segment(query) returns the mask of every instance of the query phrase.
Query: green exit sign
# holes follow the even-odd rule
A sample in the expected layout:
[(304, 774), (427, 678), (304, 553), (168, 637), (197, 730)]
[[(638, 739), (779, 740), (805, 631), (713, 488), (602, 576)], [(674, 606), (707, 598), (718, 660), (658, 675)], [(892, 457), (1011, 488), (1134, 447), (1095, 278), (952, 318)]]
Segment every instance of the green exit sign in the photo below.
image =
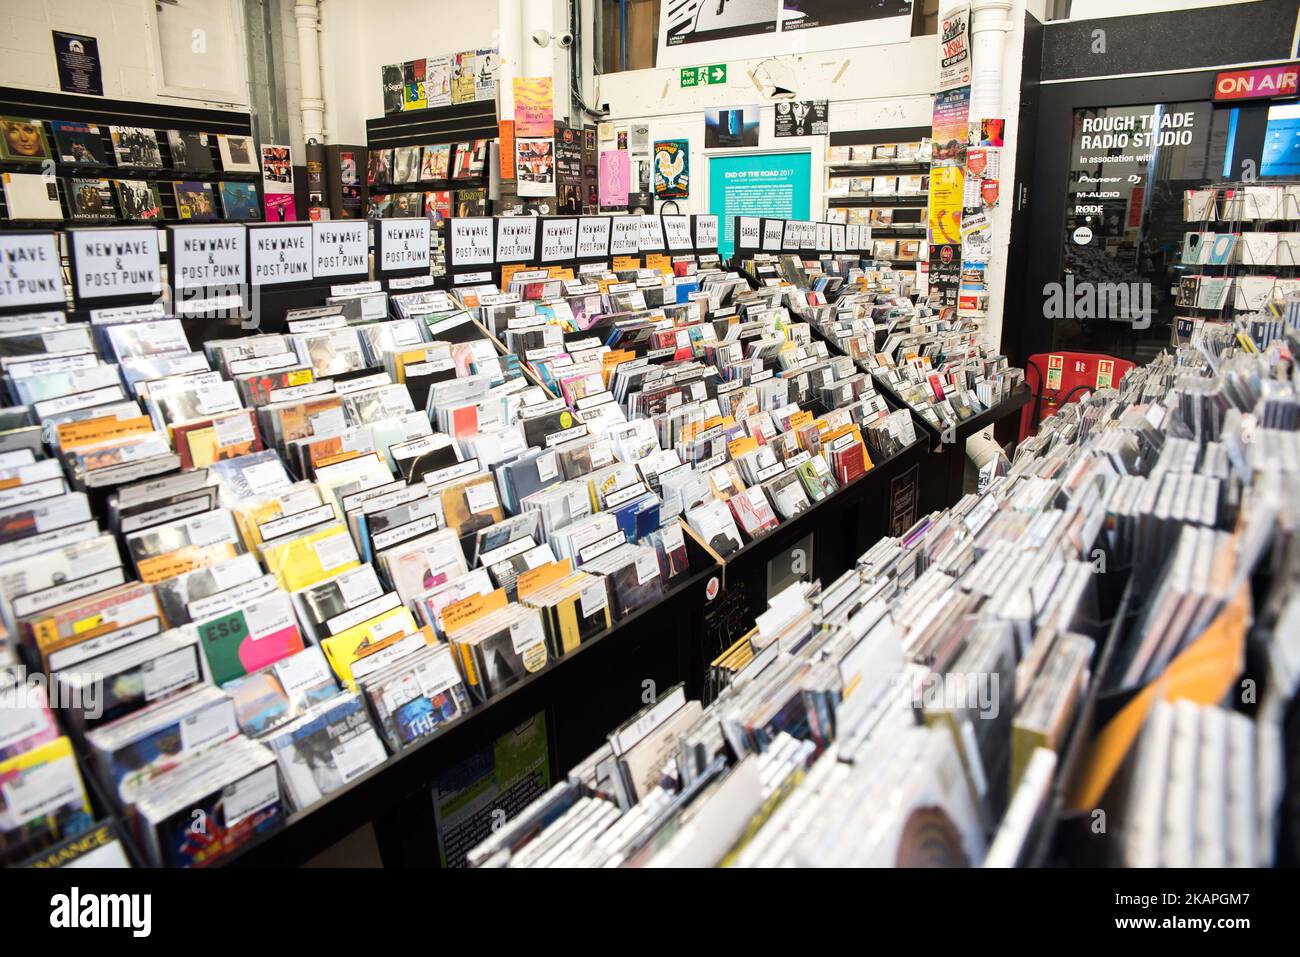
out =
[(725, 84), (727, 80), (727, 64), (715, 64), (705, 66), (681, 68), (680, 75), (680, 87), (685, 88), (707, 85)]

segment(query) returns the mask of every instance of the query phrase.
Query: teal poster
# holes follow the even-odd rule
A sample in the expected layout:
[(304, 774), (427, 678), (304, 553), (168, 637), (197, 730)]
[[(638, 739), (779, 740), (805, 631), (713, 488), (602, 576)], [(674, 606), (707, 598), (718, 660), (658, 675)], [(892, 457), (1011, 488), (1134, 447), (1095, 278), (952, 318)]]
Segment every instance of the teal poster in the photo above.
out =
[(810, 201), (811, 154), (806, 152), (793, 153), (745, 154), (710, 157), (710, 212), (720, 217), (720, 233), (719, 254), (725, 258), (731, 257), (734, 243), (735, 216), (758, 216), (802, 220), (809, 219)]

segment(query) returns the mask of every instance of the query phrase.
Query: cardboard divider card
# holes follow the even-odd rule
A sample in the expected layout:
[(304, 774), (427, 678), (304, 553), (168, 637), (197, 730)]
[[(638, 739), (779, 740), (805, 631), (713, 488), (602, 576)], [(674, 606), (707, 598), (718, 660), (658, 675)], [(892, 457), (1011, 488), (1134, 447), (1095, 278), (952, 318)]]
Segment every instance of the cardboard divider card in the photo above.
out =
[(498, 222), (495, 249), (495, 262), (500, 263), (527, 263), (533, 261), (536, 254), (538, 217), (533, 216), (501, 217)]
[(494, 263), (495, 237), (493, 217), (479, 217), (457, 218), (453, 217), (448, 220), (448, 264), (453, 268), (476, 265), (490, 265)]
[(668, 249), (676, 251), (693, 249), (689, 215), (664, 215), (662, 219), (663, 229)]
[(364, 221), (328, 221), (311, 223), (312, 237), (313, 277), (318, 279), (327, 277), (365, 275), (368, 271), (368, 224)]
[(846, 249), (846, 226), (843, 224), (831, 224), (831, 250), (834, 252), (844, 252)]
[(188, 225), (168, 227), (170, 280), (175, 289), (196, 289), (239, 286), (245, 283), (247, 260), (247, 227), (240, 225)]
[(764, 219), (762, 223), (763, 229), (762, 250), (766, 252), (782, 252), (786, 223), (783, 219)]
[(580, 259), (586, 258), (605, 257), (609, 255), (611, 228), (611, 217), (583, 217), (579, 220), (576, 257)]
[(55, 304), (62, 306), (65, 300), (64, 282), (57, 236), (53, 233), (34, 233), (7, 233), (0, 236), (0, 309)]
[(430, 246), (432, 222), (427, 218), (402, 218), (380, 219), (377, 224), (378, 249), (376, 259), (376, 269), (379, 274), (419, 270), (428, 271), (431, 263)]
[(660, 217), (653, 215), (643, 215), (638, 217), (640, 222), (639, 235), (639, 251), (656, 251), (664, 249), (664, 241)]
[(762, 220), (758, 217), (737, 217), (734, 227), (734, 248), (739, 250), (756, 251), (762, 248)]
[(638, 217), (628, 216), (611, 218), (612, 227), (609, 254), (614, 257), (625, 256), (637, 256), (641, 248), (640, 244), (641, 226)]
[(576, 259), (578, 231), (578, 220), (567, 218), (549, 218), (542, 221), (542, 235), (539, 262), (544, 263)]
[(859, 225), (847, 225), (845, 228), (845, 243), (847, 250), (855, 252), (861, 250), (861, 239), (860, 237), (861, 229)]
[(312, 230), (309, 224), (288, 225), (270, 224), (250, 226), (248, 230), (249, 280), (251, 285), (278, 285), (310, 281), (313, 277), (312, 242)]
[(830, 251), (831, 247), (831, 229), (830, 224), (826, 223), (814, 223), (815, 233), (815, 243), (817, 251)]
[(74, 296), (79, 303), (133, 296), (159, 296), (162, 290), (159, 231), (152, 227), (99, 228), (68, 230), (68, 251), (71, 262)]
[(719, 243), (719, 216), (711, 214), (700, 214), (692, 217), (694, 229), (694, 246), (696, 250), (717, 250)]

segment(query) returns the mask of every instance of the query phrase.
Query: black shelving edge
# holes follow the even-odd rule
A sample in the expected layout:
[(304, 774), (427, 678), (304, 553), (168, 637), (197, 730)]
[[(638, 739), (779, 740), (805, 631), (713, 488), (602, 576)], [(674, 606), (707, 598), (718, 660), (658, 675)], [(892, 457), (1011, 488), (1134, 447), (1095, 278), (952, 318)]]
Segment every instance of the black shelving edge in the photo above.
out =
[(247, 111), (204, 109), (172, 106), (167, 104), (112, 100), (102, 98), (0, 87), (0, 114), (45, 120), (63, 120), (79, 122), (160, 129), (177, 129), (213, 133), (252, 134), (251, 116)]
[(922, 162), (910, 162), (897, 164), (877, 163), (857, 165), (836, 164), (827, 166), (827, 174), (832, 177), (866, 177), (876, 175), (926, 174), (931, 170), (931, 164)]
[(839, 146), (871, 145), (918, 141), (933, 134), (930, 126), (832, 132), (829, 136), (829, 146)]
[[(689, 538), (693, 571), (689, 579), (669, 590), (661, 600), (619, 621), (614, 627), (483, 704), (309, 808), (292, 814), (284, 825), (222, 860), (225, 867), (300, 866), (369, 822), (375, 825), (385, 863), (437, 863), (437, 845), (415, 847), (407, 834), (406, 848), (386, 843), (383, 826), (389, 815), (404, 813), (403, 807), (416, 795), (431, 829), (434, 811), (430, 790), (435, 775), (479, 750), (539, 712), (547, 713), (553, 776), (564, 774), (605, 740), (606, 735), (642, 705), (634, 692), (615, 702), (602, 701), (602, 691), (619, 685), (639, 691), (642, 680), (655, 680), (646, 663), (657, 659), (661, 668), (675, 663), (677, 675), (661, 673), (663, 681), (684, 680), (689, 697), (698, 697), (702, 690), (703, 664), (698, 655), (697, 627), (709, 582), (721, 572)], [(566, 722), (563, 710), (574, 712)]]
[(408, 192), (423, 192), (438, 191), (453, 192), (464, 189), (485, 188), (489, 184), (485, 175), (469, 179), (420, 181), (400, 184), (369, 184), (368, 189), (370, 194), (375, 195), (392, 194)]
[(859, 197), (827, 197), (827, 205), (833, 208), (840, 207), (881, 206), (923, 206), (928, 204), (928, 196), (919, 196)]
[(498, 132), (495, 101), (489, 100), (418, 111), (392, 114), (379, 118), (367, 120), (367, 145), (371, 150), (409, 145), (452, 143), (465, 140), (495, 138)]

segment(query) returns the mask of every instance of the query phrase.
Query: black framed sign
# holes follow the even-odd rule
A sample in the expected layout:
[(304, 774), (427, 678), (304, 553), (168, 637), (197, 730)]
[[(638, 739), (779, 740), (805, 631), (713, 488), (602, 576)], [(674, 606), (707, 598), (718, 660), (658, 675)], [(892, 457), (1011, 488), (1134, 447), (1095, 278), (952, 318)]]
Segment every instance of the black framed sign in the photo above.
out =
[(546, 218), (542, 222), (542, 231), (538, 261), (542, 263), (552, 263), (576, 259), (579, 222), (577, 218)]
[(23, 309), (44, 305), (56, 305), (62, 307), (65, 303), (65, 287), (60, 255), (58, 234), (52, 232), (0, 233), (0, 310)]
[(581, 218), (578, 223), (578, 233), (576, 249), (576, 258), (581, 259), (606, 258), (610, 255), (611, 217), (592, 216)]
[(430, 252), (432, 221), (427, 217), (382, 218), (376, 222), (376, 241), (375, 270), (377, 276), (386, 277), (405, 274), (428, 273), (431, 268), (431, 256)]
[(716, 251), (719, 246), (719, 217), (714, 214), (699, 214), (692, 217), (694, 244), (695, 251)]
[(537, 254), (537, 235), (539, 218), (535, 216), (509, 216), (499, 218), (496, 225), (495, 260), (498, 264), (531, 263)]
[(786, 220), (764, 218), (762, 222), (762, 251), (778, 253), (784, 249), (784, 233)]
[(364, 220), (339, 220), (311, 223), (312, 237), (313, 277), (317, 279), (366, 279), (369, 273), (369, 223)]
[(685, 252), (693, 250), (693, 241), (690, 217), (686, 215), (665, 215), (661, 217), (663, 234), (668, 250), (674, 252)]
[(241, 224), (168, 225), (168, 251), (169, 277), (172, 288), (179, 294), (182, 290), (224, 290), (245, 285), (247, 273), (247, 227)]
[(73, 283), (74, 300), (78, 306), (111, 306), (145, 298), (155, 298), (161, 295), (163, 287), (159, 239), (159, 230), (151, 226), (72, 229), (67, 231), (68, 252)]
[(256, 224), (248, 226), (248, 280), (252, 286), (277, 286), (310, 282), (313, 278), (312, 231), (310, 223), (290, 224)]
[(612, 229), (609, 252), (610, 256), (634, 256), (639, 254), (641, 225), (637, 217), (630, 216), (612, 217)]
[(495, 238), (494, 221), (492, 217), (453, 217), (448, 219), (447, 261), (449, 269), (460, 269), (494, 264)]

